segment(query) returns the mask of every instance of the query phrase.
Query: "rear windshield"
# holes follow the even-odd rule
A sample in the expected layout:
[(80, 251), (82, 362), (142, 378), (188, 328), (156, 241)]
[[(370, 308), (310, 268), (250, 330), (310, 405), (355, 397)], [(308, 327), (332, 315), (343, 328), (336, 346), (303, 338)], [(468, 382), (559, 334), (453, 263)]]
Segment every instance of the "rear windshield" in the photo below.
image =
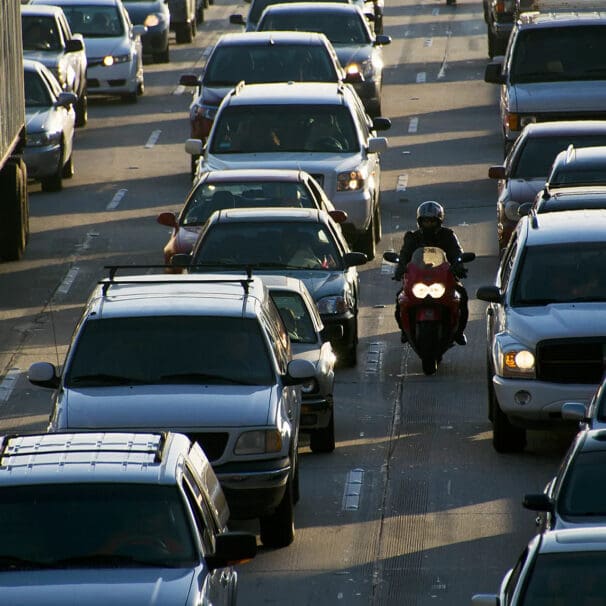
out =
[(513, 50), (510, 74), (510, 83), (525, 83), (559, 81), (606, 80), (606, 25), (588, 25), (586, 26), (539, 28), (520, 31)]

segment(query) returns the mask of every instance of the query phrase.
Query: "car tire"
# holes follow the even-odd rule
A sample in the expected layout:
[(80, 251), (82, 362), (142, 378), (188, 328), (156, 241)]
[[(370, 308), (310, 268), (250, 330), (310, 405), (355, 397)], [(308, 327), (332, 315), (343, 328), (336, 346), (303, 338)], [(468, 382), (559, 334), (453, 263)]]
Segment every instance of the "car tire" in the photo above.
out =
[(377, 202), (375, 208), (374, 224), (375, 232), (375, 243), (379, 243), (382, 238), (382, 229), (381, 212), (379, 203)]
[(175, 24), (175, 36), (177, 44), (189, 43), (193, 41), (192, 25), (188, 22), (182, 23)]
[(492, 414), (493, 436), (493, 446), (495, 450), (500, 453), (514, 453), (523, 451), (526, 445), (526, 430), (522, 428), (514, 426), (500, 408), (493, 386), (489, 384), (490, 403)]
[(334, 408), (332, 408), (328, 426), (324, 428), (314, 430), (310, 435), (310, 448), (313, 453), (329, 453), (334, 451), (335, 447), (334, 418)]
[(76, 118), (75, 125), (77, 128), (85, 126), (88, 120), (88, 102), (87, 93), (85, 89), (78, 99), (75, 106)]
[(363, 234), (359, 235), (359, 250), (364, 253), (365, 253), (369, 261), (375, 258), (376, 253), (376, 249), (374, 220), (374, 212), (370, 224)]
[(196, 21), (199, 23), (204, 23), (205, 19), (204, 11), (206, 7), (207, 9), (209, 5), (209, 4), (208, 0), (203, 0), (205, 1), (201, 3), (196, 12)]
[(293, 482), (292, 478), (289, 478), (284, 495), (280, 503), (274, 512), (270, 515), (260, 518), (260, 535), (261, 541), (265, 547), (272, 548), (282, 548), (290, 545), (293, 541), (295, 536)]
[(0, 206), (0, 261), (17, 261), (22, 257), (29, 235), (29, 219), (27, 185), (27, 171), (23, 160), (14, 162), (8, 161), (0, 172), (0, 190), (3, 196), (3, 202)]

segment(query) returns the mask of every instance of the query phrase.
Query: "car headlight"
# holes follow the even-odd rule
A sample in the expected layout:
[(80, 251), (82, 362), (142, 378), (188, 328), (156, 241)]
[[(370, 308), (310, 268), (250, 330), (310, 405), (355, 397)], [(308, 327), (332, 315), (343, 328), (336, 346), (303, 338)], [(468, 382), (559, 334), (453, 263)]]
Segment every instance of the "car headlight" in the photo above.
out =
[(131, 57), (130, 53), (122, 55), (108, 55), (104, 57), (102, 62), (104, 66), (108, 67), (115, 64), (126, 63), (130, 61)]
[(164, 22), (164, 17), (160, 14), (155, 13), (151, 13), (146, 16), (142, 24), (150, 28), (156, 27)]
[(282, 451), (282, 437), (280, 433), (277, 429), (270, 429), (268, 430), (258, 430), (246, 432), (240, 435), (234, 449), (234, 453), (238, 455), (243, 455), (273, 453)]
[(533, 353), (522, 346), (508, 348), (508, 349), (500, 353), (501, 361), (502, 376), (513, 378), (535, 378), (535, 357)]
[(359, 72), (365, 79), (371, 79), (374, 78), (375, 68), (371, 59), (368, 59), (361, 62), (355, 62), (349, 63), (345, 69), (347, 73), (354, 73)]
[(218, 106), (194, 103), (191, 108), (190, 115), (190, 120), (202, 119), (214, 120), (218, 109)]
[(445, 291), (445, 286), (441, 283), (433, 283), (428, 285), (424, 283), (415, 283), (412, 288), (412, 291), (415, 297), (419, 299), (423, 299), (429, 296), (436, 299), (440, 298), (444, 295)]
[(320, 314), (329, 315), (334, 315), (346, 313), (348, 311), (349, 307), (348, 303), (344, 296), (337, 295), (325, 297), (317, 301), (318, 310)]
[(520, 203), (511, 200), (505, 203), (504, 209), (504, 213), (507, 219), (514, 221), (518, 221), (520, 217), (519, 216), (519, 209)]
[(358, 170), (345, 172), (337, 174), (337, 191), (354, 191), (364, 189), (366, 182), (365, 176)]
[(62, 134), (59, 130), (58, 132), (50, 132), (28, 133), (26, 135), (26, 141), (27, 146), (32, 147), (38, 147), (45, 146), (56, 145), (60, 144)]

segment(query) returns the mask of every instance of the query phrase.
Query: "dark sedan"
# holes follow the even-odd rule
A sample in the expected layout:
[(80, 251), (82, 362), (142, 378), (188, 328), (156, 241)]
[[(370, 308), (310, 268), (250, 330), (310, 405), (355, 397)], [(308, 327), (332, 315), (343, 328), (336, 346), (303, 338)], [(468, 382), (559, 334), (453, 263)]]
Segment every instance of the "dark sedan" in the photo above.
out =
[(334, 47), (341, 63), (347, 74), (361, 74), (361, 79), (352, 85), (362, 100), (369, 115), (374, 117), (381, 114), (381, 93), (384, 62), (381, 47), (391, 43), (391, 37), (384, 35), (374, 35), (362, 11), (356, 6), (349, 4), (329, 2), (296, 2), (296, 3), (269, 5), (262, 14), (257, 29), (258, 31), (281, 30), (310, 31), (324, 33)]
[(329, 338), (340, 360), (346, 365), (355, 366), (357, 355), (358, 331), (359, 279), (356, 266), (366, 263), (367, 257), (362, 253), (350, 251), (337, 226), (327, 213), (314, 209), (281, 208), (224, 209), (211, 215), (190, 256), (177, 255), (172, 259), (175, 264), (187, 266), (193, 272), (240, 270), (249, 267), (257, 274), (279, 274), (299, 278), (305, 283), (316, 303)]
[(123, 0), (123, 3), (133, 24), (139, 24), (147, 27), (147, 31), (141, 38), (144, 54), (152, 55), (154, 61), (160, 63), (169, 62), (169, 41), (170, 13), (168, 5), (165, 0)]

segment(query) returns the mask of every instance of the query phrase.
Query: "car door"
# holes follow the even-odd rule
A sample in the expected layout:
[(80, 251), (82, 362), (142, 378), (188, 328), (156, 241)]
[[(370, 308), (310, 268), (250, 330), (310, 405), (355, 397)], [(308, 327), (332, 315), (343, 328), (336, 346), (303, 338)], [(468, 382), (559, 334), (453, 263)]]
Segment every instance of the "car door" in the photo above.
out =
[[(81, 51), (79, 52), (68, 52), (64, 53), (64, 59), (68, 77), (69, 88), (78, 95), (81, 91), (83, 74), (82, 69), (82, 56), (85, 52)], [(59, 15), (57, 21), (57, 25), (64, 49), (69, 41), (73, 38), (71, 30), (64, 15)]]

